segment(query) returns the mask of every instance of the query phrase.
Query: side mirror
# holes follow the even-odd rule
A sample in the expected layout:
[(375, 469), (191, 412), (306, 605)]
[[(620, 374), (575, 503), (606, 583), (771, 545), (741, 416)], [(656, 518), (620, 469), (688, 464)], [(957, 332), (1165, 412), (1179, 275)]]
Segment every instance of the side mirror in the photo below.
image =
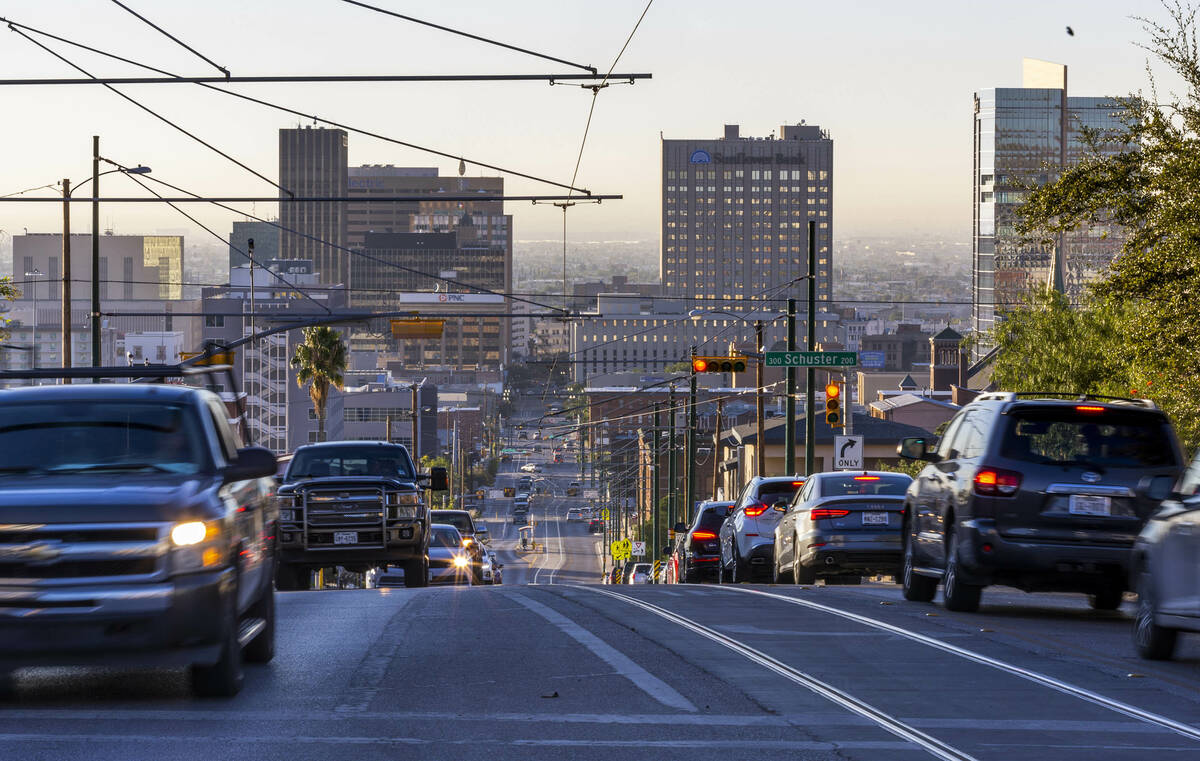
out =
[(433, 491), (447, 491), (449, 488), (448, 474), (445, 467), (438, 466), (432, 468), (430, 472), (430, 483), (429, 488)]
[(897, 447), (897, 453), (901, 458), (915, 460), (923, 460), (932, 462), (936, 462), (941, 459), (935, 453), (930, 450), (930, 441), (922, 437), (907, 437), (902, 439)]
[(686, 533), (688, 530), (687, 524), (680, 522), (674, 526), (673, 530), (677, 533)]
[(223, 470), (223, 479), (225, 483), (274, 476), (278, 469), (276, 457), (270, 450), (262, 447), (247, 447), (238, 450), (237, 457)]

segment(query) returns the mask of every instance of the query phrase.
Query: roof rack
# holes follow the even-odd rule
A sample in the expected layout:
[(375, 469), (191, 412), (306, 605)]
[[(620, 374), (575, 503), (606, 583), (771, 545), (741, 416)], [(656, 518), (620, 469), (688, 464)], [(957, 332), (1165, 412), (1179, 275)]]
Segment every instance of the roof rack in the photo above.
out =
[(974, 401), (1016, 401), (1020, 399), (1040, 399), (1085, 402), (1090, 401), (1136, 406), (1149, 409), (1158, 409), (1156, 403), (1148, 399), (1139, 399), (1084, 393), (1051, 391), (1047, 392), (1022, 392), (998, 391), (996, 392), (984, 392), (977, 396)]

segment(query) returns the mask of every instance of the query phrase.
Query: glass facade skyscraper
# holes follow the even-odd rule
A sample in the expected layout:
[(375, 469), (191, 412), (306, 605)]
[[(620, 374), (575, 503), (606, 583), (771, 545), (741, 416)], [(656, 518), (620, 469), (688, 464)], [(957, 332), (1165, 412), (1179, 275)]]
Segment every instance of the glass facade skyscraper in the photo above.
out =
[(1025, 186), (1053, 181), (1063, 169), (1081, 160), (1089, 149), (1082, 134), (1085, 127), (1102, 129), (1119, 126), (1119, 106), (1109, 97), (1068, 97), (1066, 66), (1026, 59), (1024, 88), (988, 88), (974, 93), (973, 312), (973, 327), (979, 334), (991, 330), (1004, 311), (1020, 305), (1031, 288), (1046, 283), (1061, 289), (1074, 304), (1080, 302), (1088, 282), (1102, 273), (1119, 251), (1123, 240), (1119, 230), (1105, 224), (1062, 235), (1047, 244), (1023, 242), (1016, 232), (1017, 210), (1026, 198)]

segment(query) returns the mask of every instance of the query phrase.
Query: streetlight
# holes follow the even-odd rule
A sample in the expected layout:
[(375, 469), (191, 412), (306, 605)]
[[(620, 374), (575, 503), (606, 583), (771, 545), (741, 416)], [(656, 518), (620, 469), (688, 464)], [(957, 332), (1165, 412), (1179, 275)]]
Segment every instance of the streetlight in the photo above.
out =
[[(93, 175), (72, 189), (68, 180), (63, 181), (64, 209), (64, 251), (63, 328), (64, 363), (69, 362), (70, 344), (70, 252), (69, 199), (73, 192), (86, 185), (89, 181), (93, 183), (92, 196), (92, 269), (91, 292), (91, 333), (92, 367), (100, 366), (101, 323), (100, 316), (99, 260), (99, 176), (119, 172), (129, 174), (147, 174), (151, 172), (150, 168), (142, 165), (127, 167), (99, 156), (99, 136), (93, 136)], [(104, 172), (99, 172), (99, 165), (102, 161), (115, 167)]]
[[(33, 293), (33, 303), (32, 348), (31, 367), (38, 368), (38, 344), (37, 327), (38, 317), (37, 310), (38, 302), (36, 280), (34, 280), (31, 285)], [(43, 274), (36, 268), (31, 271), (23, 273), (26, 278), (34, 278), (43, 277)]]

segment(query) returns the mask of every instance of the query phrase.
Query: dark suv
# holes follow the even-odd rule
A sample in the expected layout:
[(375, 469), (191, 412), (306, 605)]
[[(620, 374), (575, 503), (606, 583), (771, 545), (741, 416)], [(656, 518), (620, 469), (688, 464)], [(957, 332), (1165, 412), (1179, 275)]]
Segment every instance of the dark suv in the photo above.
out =
[(680, 523), (673, 528), (678, 536), (672, 559), (676, 570), (677, 580), (681, 583), (697, 583), (706, 578), (715, 581), (717, 576), (717, 565), (720, 560), (719, 533), (722, 525), (735, 503), (731, 501), (707, 501), (700, 504), (691, 525)]
[(902, 457), (929, 461), (908, 490), (903, 532), (904, 554), (902, 582), (906, 600), (931, 601), (941, 578), (946, 608), (971, 612), (979, 607), (982, 588), (1000, 583), (1027, 591), (1066, 591), (1087, 593), (1094, 609), (1117, 609), (1128, 584), (1131, 551), (1140, 529), (1159, 504), (1154, 498), (1161, 482), (1173, 482), (1182, 468), (1181, 452), (1168, 418), (1149, 401), (1090, 397), (1060, 399), (1010, 393), (984, 393), (953, 417), (936, 449), (924, 438), (905, 438), (897, 449)]
[(425, 587), (428, 581), (429, 516), (423, 498), (421, 480), (428, 480), (430, 490), (447, 489), (445, 468), (433, 468), (430, 475), (419, 475), (405, 447), (397, 444), (366, 441), (323, 442), (297, 448), (278, 491), (280, 514), (280, 555), (275, 584), (281, 590), (308, 589), (311, 570), (339, 565), (350, 571), (364, 573), (373, 568), (397, 565), (403, 566), (406, 587)]

